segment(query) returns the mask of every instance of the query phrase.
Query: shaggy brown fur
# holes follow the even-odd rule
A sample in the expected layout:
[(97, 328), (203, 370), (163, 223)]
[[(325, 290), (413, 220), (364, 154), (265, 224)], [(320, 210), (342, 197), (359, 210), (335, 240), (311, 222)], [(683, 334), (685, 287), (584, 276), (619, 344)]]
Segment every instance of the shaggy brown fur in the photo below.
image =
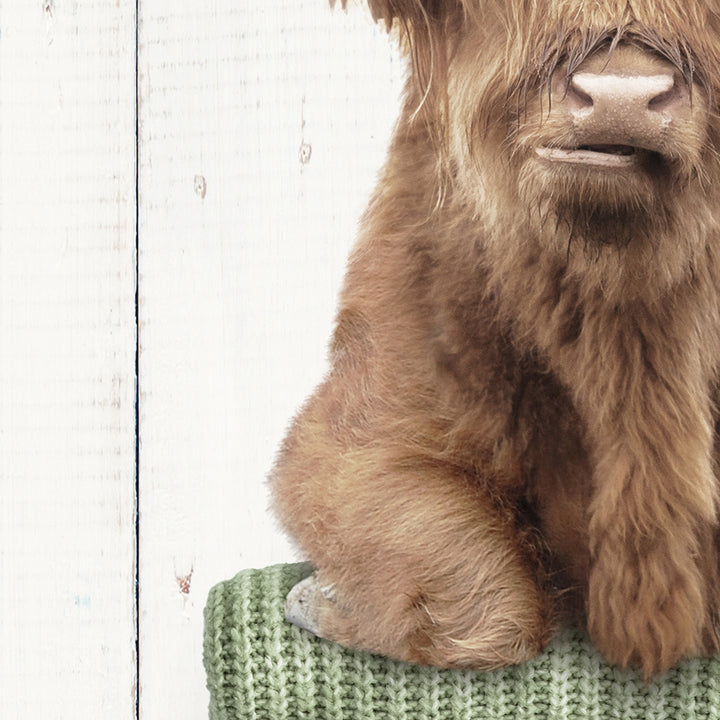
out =
[[(647, 677), (685, 657), (718, 651), (718, 383), (720, 352), (720, 71), (720, 3), (713, 0), (369, 0), (374, 16), (394, 28), (412, 60), (405, 101), (382, 176), (350, 261), (331, 350), (332, 371), (299, 414), (285, 442), (271, 478), (276, 511), (333, 591), (317, 596), (318, 633), (343, 643), (407, 660), (441, 666), (491, 668), (522, 661), (539, 651), (568, 612), (585, 621), (592, 639), (611, 662), (639, 666)], [(635, 141), (632, 110), (615, 109), (599, 135), (583, 130), (584, 115), (602, 108), (582, 91), (582, 76), (670, 76), (672, 89), (649, 98), (642, 112), (662, 113), (664, 125), (650, 140)], [(560, 149), (581, 158), (585, 147), (594, 162), (550, 161), (539, 152)], [(594, 164), (600, 154), (632, 153), (631, 163)]]

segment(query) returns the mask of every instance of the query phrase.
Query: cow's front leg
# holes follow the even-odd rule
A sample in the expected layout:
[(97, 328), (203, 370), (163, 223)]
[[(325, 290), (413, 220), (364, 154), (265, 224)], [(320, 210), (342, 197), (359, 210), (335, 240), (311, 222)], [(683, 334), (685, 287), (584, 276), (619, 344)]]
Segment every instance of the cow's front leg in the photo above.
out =
[[(621, 416), (596, 445), (595, 494), (589, 510), (589, 533), (591, 561), (588, 594), (588, 627), (593, 640), (609, 660), (624, 666), (640, 666), (646, 676), (667, 669), (680, 659), (714, 649), (715, 638), (712, 626), (711, 592), (708, 582), (717, 574), (706, 569), (717, 563), (714, 539), (715, 514), (714, 477), (711, 459), (711, 434), (703, 412), (679, 422), (666, 415), (672, 425), (663, 427), (657, 415), (631, 421)], [(648, 411), (652, 410), (652, 397), (646, 398)]]

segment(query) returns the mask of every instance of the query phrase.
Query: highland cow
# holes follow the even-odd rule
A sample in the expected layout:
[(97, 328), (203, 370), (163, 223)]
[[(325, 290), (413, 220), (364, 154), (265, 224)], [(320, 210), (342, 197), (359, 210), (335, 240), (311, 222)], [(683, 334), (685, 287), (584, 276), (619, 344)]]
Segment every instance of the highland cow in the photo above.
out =
[(639, 667), (647, 678), (682, 658), (718, 652), (719, 567), (718, 494), (720, 352), (720, 1), (711, 0), (368, 0), (374, 17), (394, 29), (411, 62), (404, 103), (381, 177), (350, 260), (331, 347), (331, 370), (292, 425), (271, 475), (274, 504), (283, 523), (318, 569), (288, 597), (288, 618), (325, 638), (408, 661), (445, 667), (494, 668), (527, 660), (542, 649), (560, 623), (576, 619), (611, 663)]

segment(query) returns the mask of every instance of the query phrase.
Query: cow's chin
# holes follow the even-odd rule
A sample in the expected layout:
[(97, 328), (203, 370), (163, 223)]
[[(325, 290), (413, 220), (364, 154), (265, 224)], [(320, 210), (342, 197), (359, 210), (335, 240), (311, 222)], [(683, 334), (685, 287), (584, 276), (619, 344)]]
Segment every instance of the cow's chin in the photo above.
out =
[(687, 182), (675, 164), (656, 153), (641, 151), (625, 154), (598, 151), (590, 149), (567, 150), (542, 148), (527, 157), (520, 170), (519, 185), (521, 203), (530, 210), (534, 221), (545, 236), (552, 232), (569, 252), (581, 251), (594, 257), (605, 248), (625, 248), (631, 245), (650, 247), (666, 234), (671, 214), (672, 191), (677, 192), (679, 186)]

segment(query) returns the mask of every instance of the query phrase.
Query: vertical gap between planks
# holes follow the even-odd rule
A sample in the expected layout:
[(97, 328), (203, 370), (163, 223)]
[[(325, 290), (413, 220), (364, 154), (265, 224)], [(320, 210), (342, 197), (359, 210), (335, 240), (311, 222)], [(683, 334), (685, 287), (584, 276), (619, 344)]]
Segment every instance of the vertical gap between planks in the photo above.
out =
[(141, 0), (135, 0), (135, 174), (135, 309), (135, 460), (135, 581), (134, 585), (135, 603), (135, 720), (140, 719), (140, 697), (141, 689), (140, 666), (140, 588), (139, 584), (140, 558), (140, 335), (139, 312), (139, 290), (140, 220), (139, 209), (140, 195), (139, 188), (140, 166), (140, 134), (139, 111), (140, 100), (139, 29)]

